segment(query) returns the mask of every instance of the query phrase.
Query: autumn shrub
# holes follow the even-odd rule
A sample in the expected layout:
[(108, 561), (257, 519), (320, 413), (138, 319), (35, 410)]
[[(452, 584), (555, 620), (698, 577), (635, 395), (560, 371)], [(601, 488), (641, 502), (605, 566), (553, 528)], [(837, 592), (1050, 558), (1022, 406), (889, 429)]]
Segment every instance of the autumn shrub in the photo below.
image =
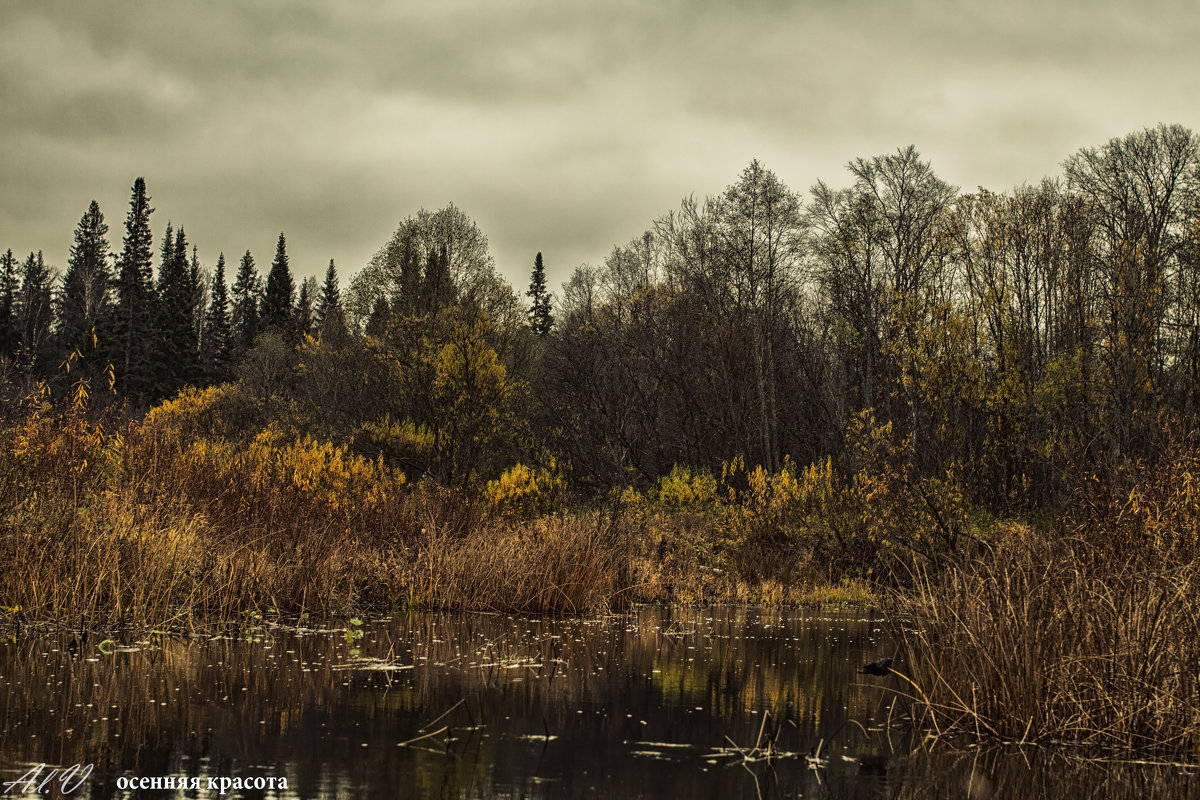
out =
[(699, 512), (706, 512), (714, 509), (719, 500), (717, 479), (710, 473), (703, 470), (690, 468), (684, 465), (675, 465), (669, 474), (660, 478), (656, 487), (655, 498), (659, 506), (668, 510), (683, 510)]
[(397, 421), (386, 415), (381, 419), (362, 423), (354, 437), (355, 451), (372, 454), (391, 464), (401, 464), (419, 473), (424, 473), (430, 469), (434, 462), (435, 437), (429, 429), (408, 419)]
[(409, 487), (404, 473), (384, 464), (381, 456), (373, 460), (351, 453), (348, 446), (288, 435), (277, 425), (269, 425), (252, 437), (227, 438), (194, 430), (196, 416), (212, 404), (203, 401), (220, 394), (218, 390), (187, 394), (154, 409), (137, 429), (129, 454), (132, 469), (154, 473), (153, 491), (187, 499), (194, 508), (223, 523), (302, 539), (304, 531), (320, 531), (335, 545), (338, 536), (369, 536), (411, 527), (400, 524), (409, 518), (404, 497)]
[(147, 412), (140, 427), (142, 431), (151, 432), (163, 441), (173, 443), (177, 446), (202, 438), (215, 438), (241, 440), (262, 429), (267, 423), (261, 405), (238, 384), (229, 383), (203, 389), (185, 388), (178, 395), (155, 406)]
[(136, 502), (124, 488), (130, 484), (124, 461), (128, 431), (113, 414), (91, 417), (82, 405), (59, 410), (39, 400), (27, 406), (0, 431), (0, 557), (8, 566), (0, 580), (0, 605), (19, 609), (23, 618), (113, 623), (172, 617), (175, 608), (188, 605), (202, 561), (196, 542), (203, 523), (171, 503), (152, 508)]
[(913, 561), (934, 562), (957, 549), (961, 538), (967, 538), (967, 502), (952, 473), (936, 477), (917, 477), (907, 458), (907, 441), (894, 435), (891, 425), (876, 425), (868, 413), (851, 420), (847, 451), (840, 465), (828, 456), (801, 468), (788, 458), (775, 473), (758, 466), (748, 469), (740, 458), (722, 465), (722, 521), (737, 544), (739, 569), (747, 575), (771, 575), (789, 580), (836, 582), (844, 576), (888, 584), (909, 581)]
[(1190, 561), (1200, 556), (1200, 444), (1193, 440), (1171, 440), (1164, 447), (1164, 453), (1154, 465), (1142, 465), (1134, 470), (1134, 478), (1127, 483), (1101, 480), (1095, 473), (1086, 474), (1075, 489), (1066, 522), (1076, 535), (1086, 537), (1101, 534), (1100, 543), (1119, 551), (1140, 550), (1150, 543), (1160, 552), (1169, 553), (1178, 561)]
[(837, 571), (828, 527), (832, 514), (843, 513), (837, 506), (841, 484), (828, 458), (802, 468), (787, 458), (780, 470), (772, 473), (759, 466), (747, 470), (742, 458), (725, 463), (719, 477), (702, 470), (677, 466), (645, 495), (628, 486), (610, 498), (638, 528), (634, 558), (638, 599), (656, 602), (707, 603), (717, 602), (811, 604), (818, 595), (839, 599), (868, 597), (870, 589), (856, 578), (844, 583), (845, 575)]
[(528, 467), (519, 462), (506, 470), (496, 479), (488, 482), (485, 487), (484, 494), (489, 507), (494, 512), (515, 514), (521, 516), (548, 513), (559, 508), (564, 501), (566, 492), (566, 481), (552, 459), (549, 467)]
[(20, 609), (25, 618), (102, 625), (161, 625), (235, 616), (247, 609), (274, 607), (281, 611), (327, 613), (402, 595), (394, 566), (405, 554), (400, 538), (414, 536), (421, 523), (403, 474), (328, 443), (286, 437), (270, 426), (250, 440), (203, 435), (208, 429), (231, 431), (222, 420), (225, 390), (186, 393), (152, 412), (141, 424), (126, 423), (113, 414), (93, 418), (83, 406), (61, 409), (39, 401), (7, 414), (0, 430), (0, 557), (17, 568), (4, 571), (0, 584), (0, 605)]

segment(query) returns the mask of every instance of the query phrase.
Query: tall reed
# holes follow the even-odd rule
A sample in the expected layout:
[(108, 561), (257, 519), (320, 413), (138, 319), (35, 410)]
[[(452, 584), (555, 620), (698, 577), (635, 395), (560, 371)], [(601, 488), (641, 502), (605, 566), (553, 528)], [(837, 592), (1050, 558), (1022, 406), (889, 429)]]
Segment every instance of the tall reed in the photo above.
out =
[(1028, 537), (921, 582), (916, 593), (898, 601), (895, 623), (904, 656), (900, 688), (913, 696), (916, 720), (938, 733), (1027, 742), (1066, 741), (1124, 752), (1160, 751), (1190, 762), (1200, 761), (1200, 574), (1200, 563), (1169, 560), (1148, 540), (1145, 546), (1118, 556), (1111, 547), (1074, 538), (1054, 542)]

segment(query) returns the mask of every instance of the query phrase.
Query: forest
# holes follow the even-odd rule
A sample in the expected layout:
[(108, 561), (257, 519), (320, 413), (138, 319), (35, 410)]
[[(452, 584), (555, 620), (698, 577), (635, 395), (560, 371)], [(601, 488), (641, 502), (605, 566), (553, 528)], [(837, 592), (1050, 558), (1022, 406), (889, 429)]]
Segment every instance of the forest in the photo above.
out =
[(282, 232), (265, 281), (251, 252), (206, 267), (182, 226), (168, 222), (156, 248), (147, 182), (135, 180), (119, 246), (95, 201), (81, 217), (62, 275), (37, 252), (0, 261), (0, 556), (0, 612), (8, 623), (188, 627), (250, 614), (332, 614), (358, 609), (450, 608), (568, 612), (620, 609), (639, 602), (874, 603), (924, 623), (899, 634), (925, 708), (1015, 740), (1033, 734), (1195, 747), (1200, 677), (1177, 666), (1200, 663), (1200, 484), (1200, 140), (1183, 126), (1162, 124), (1066, 156), (1061, 174), (1001, 192), (950, 186), (913, 147), (850, 161), (842, 180), (795, 192), (755, 160), (717, 197), (687, 198), (596, 265), (583, 264), (552, 294), (541, 253), (532, 258), (529, 290), (518, 292), (499, 275), (483, 232), (455, 205), (413, 213), (343, 289), (333, 260), (321, 280), (294, 278)]

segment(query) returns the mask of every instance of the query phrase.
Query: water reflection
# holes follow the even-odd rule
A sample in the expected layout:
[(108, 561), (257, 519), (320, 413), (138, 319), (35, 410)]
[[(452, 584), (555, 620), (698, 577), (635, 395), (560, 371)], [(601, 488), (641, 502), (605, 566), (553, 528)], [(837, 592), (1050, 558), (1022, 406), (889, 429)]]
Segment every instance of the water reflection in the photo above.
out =
[[(162, 791), (118, 791), (122, 776), (287, 776), (287, 793), (244, 792), (245, 797), (807, 797), (1044, 796), (1072, 787), (1106, 786), (1102, 796), (1187, 795), (1190, 778), (1179, 771), (1056, 763), (1048, 767), (1009, 753), (928, 754), (886, 726), (887, 715), (902, 713), (884, 689), (890, 680), (857, 675), (858, 666), (892, 650), (878, 622), (856, 616), (739, 608), (710, 610), (644, 609), (632, 615), (590, 619), (536, 619), (484, 614), (426, 614), (338, 629), (287, 631), (266, 627), (203, 640), (148, 642), (111, 654), (69, 652), (64, 639), (24, 639), (0, 647), (0, 701), (5, 721), (0, 747), (3, 781), (15, 780), (31, 764), (96, 764), (90, 784), (72, 797), (170, 796)], [(780, 758), (746, 763), (742, 754), (771, 742)]]

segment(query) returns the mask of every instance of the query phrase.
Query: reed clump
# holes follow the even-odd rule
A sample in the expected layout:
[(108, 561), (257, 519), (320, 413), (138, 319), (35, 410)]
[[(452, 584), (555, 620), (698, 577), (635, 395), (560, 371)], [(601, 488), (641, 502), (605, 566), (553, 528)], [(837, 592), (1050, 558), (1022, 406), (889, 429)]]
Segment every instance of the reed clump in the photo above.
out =
[(630, 566), (635, 533), (628, 519), (610, 513), (580, 512), (541, 517), (526, 521), (490, 517), (459, 533), (433, 523), (423, 531), (404, 581), (412, 588), (414, 603), (423, 607), (556, 613), (575, 613), (628, 607), (635, 592)]
[(1063, 523), (1062, 536), (1047, 536), (1016, 525), (991, 548), (959, 560), (941, 574), (924, 576), (912, 594), (897, 597), (894, 624), (905, 657), (900, 689), (912, 696), (914, 717), (937, 735), (958, 734), (1020, 742), (1070, 742), (1123, 753), (1158, 752), (1188, 764), (1200, 761), (1200, 568), (1194, 544), (1200, 513), (1195, 502), (1187, 502), (1195, 472), (1176, 462), (1147, 473), (1121, 501), (1081, 502), (1076, 517)]

